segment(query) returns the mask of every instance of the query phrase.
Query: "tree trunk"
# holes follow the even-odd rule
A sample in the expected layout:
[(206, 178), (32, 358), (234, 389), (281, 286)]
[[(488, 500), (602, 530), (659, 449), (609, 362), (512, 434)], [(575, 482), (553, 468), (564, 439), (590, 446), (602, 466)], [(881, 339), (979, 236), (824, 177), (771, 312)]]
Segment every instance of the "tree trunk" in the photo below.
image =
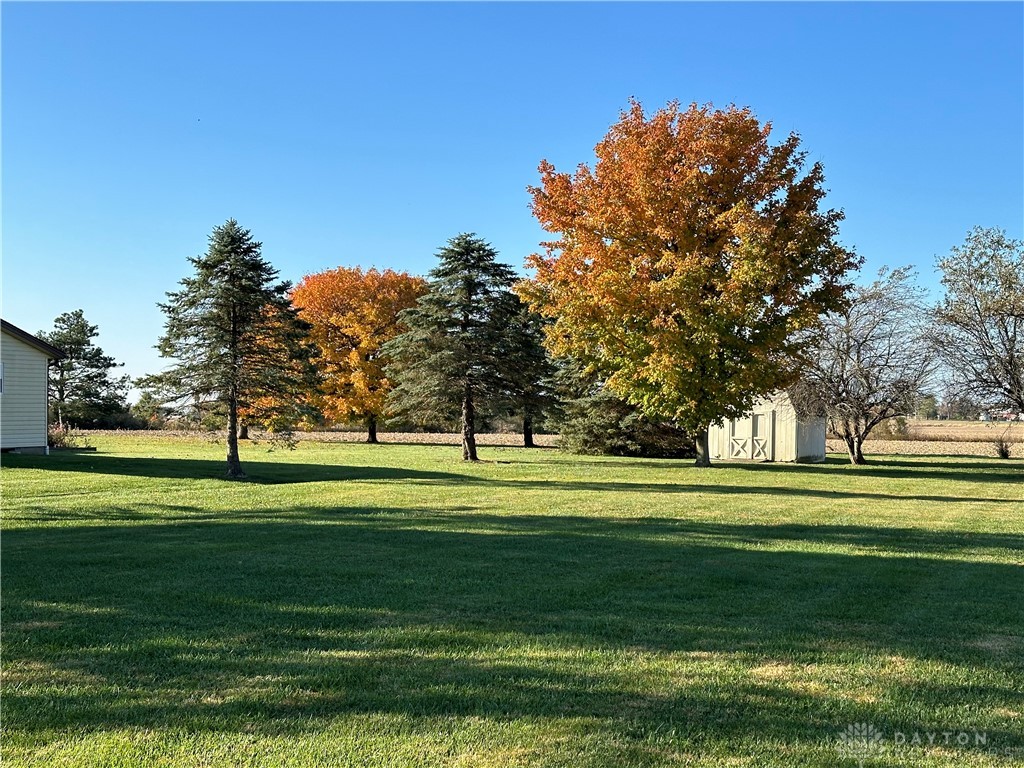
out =
[(536, 447), (533, 438), (533, 422), (532, 417), (527, 415), (523, 420), (523, 429), (524, 447), (531, 448)]
[(695, 440), (696, 454), (695, 466), (700, 467), (711, 467), (709, 440), (709, 431), (708, 427), (704, 427), (699, 432)]
[(59, 386), (57, 389), (55, 398), (57, 419), (58, 428), (62, 431), (64, 430), (63, 413), (63, 407), (65, 396), (63, 386)]
[(63, 378), (63, 369), (58, 369), (61, 370), (55, 393), (55, 400), (58, 428), (62, 431), (64, 430), (63, 413), (63, 405), (65, 401), (66, 395)]
[(843, 433), (844, 442), (846, 443), (851, 464), (855, 465), (864, 464), (865, 462), (861, 448), (863, 440), (859, 435), (848, 432)]
[(249, 440), (249, 435), (248, 424), (243, 423), (239, 426), (238, 435), (238, 440)]
[(374, 414), (370, 414), (367, 418), (366, 426), (368, 434), (366, 442), (370, 444), (378, 444), (377, 431), (377, 418)]
[(475, 412), (473, 400), (472, 382), (466, 381), (462, 409), (462, 434), (463, 460), (478, 461), (475, 438)]
[(238, 479), (246, 477), (240, 465), (238, 450), (238, 439), (237, 432), (238, 428), (237, 405), (237, 399), (233, 390), (228, 410), (227, 451), (227, 478), (232, 479)]

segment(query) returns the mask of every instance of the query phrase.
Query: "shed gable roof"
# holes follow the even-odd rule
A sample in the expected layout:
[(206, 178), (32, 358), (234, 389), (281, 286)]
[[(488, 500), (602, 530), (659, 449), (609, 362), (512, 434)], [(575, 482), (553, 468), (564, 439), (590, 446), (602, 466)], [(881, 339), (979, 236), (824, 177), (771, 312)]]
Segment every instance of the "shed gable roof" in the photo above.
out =
[(50, 359), (57, 360), (63, 359), (67, 356), (65, 352), (54, 346), (21, 329), (5, 320), (0, 319), (0, 328), (5, 333), (35, 348), (44, 354)]

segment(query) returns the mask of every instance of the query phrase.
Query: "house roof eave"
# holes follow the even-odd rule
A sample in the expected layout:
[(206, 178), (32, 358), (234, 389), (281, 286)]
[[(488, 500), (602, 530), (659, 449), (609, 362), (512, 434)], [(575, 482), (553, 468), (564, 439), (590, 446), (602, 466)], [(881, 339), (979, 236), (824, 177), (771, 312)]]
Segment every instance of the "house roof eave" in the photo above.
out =
[(61, 360), (67, 357), (66, 353), (62, 350), (40, 339), (5, 320), (0, 319), (0, 327), (2, 331), (35, 348), (48, 356), (48, 359), (55, 360)]

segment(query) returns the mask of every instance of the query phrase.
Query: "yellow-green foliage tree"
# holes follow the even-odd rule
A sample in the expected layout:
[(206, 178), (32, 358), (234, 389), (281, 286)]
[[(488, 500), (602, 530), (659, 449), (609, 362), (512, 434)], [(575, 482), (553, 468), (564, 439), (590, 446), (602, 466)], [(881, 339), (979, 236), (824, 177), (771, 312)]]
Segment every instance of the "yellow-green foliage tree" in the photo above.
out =
[(748, 108), (695, 106), (682, 110), (676, 101), (648, 117), (635, 100), (597, 146), (594, 169), (581, 164), (574, 174), (560, 173), (547, 161), (540, 163), (541, 186), (531, 188), (533, 212), (545, 230), (559, 236), (526, 263), (537, 271), (534, 280), (519, 289), (532, 308), (555, 320), (548, 328), (548, 342), (555, 353), (573, 357), (604, 376), (611, 390), (652, 418), (670, 421), (697, 437), (697, 465), (709, 465), (707, 427), (748, 411), (757, 397), (793, 381), (801, 348), (797, 332), (815, 324), (820, 314), (843, 306), (848, 288), (847, 273), (858, 266), (859, 258), (836, 242), (841, 211), (818, 209), (825, 192), (822, 166), (816, 163), (801, 176), (806, 156), (795, 133), (773, 147), (769, 142), (771, 123), (761, 124)]
[(413, 306), (426, 289), (426, 280), (396, 271), (339, 267), (335, 269), (307, 276), (294, 288), (291, 297), (300, 317), (311, 325), (310, 336), (321, 352), (316, 361), (322, 377), (321, 390), (317, 398), (317, 407), (330, 422), (364, 420), (368, 433), (368, 442), (377, 443), (377, 423), (383, 414), (385, 398), (392, 386), (384, 373), (380, 346), (405, 330), (398, 318), (399, 312)]

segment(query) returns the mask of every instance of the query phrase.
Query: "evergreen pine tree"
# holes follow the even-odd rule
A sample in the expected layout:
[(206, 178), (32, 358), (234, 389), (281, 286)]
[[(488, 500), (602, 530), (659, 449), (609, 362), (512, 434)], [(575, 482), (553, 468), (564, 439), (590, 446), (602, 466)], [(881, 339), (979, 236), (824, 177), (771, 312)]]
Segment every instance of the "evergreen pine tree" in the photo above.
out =
[(455, 236), (437, 253), (440, 263), (429, 274), (428, 292), (418, 299), (416, 306), (403, 312), (400, 318), (409, 330), (385, 344), (382, 350), (392, 361), (388, 368), (388, 377), (399, 383), (388, 397), (390, 407), (398, 413), (415, 414), (422, 419), (453, 419), (457, 414), (461, 421), (463, 456), (465, 460), (477, 461), (475, 435), (477, 411), (480, 405), (501, 402), (509, 389), (503, 352), (508, 347), (503, 337), (508, 326), (512, 306), (510, 288), (517, 277), (511, 268), (496, 261), (497, 253), (488, 243), (471, 233)]
[(85, 427), (103, 426), (106, 419), (116, 414), (125, 414), (128, 408), (126, 400), (129, 377), (111, 377), (112, 369), (122, 366), (91, 341), (98, 336), (98, 328), (85, 319), (83, 310), (79, 309), (72, 312), (62, 314), (54, 320), (54, 331), (37, 333), (38, 337), (66, 353), (66, 357), (50, 364), (48, 384), (51, 419), (63, 427), (66, 422)]
[(506, 389), (505, 394), (506, 406), (510, 415), (522, 419), (522, 432), (525, 447), (534, 447), (533, 434), (534, 426), (543, 418), (557, 413), (559, 405), (555, 382), (556, 368), (543, 344), (545, 320), (539, 315), (530, 311), (527, 305), (514, 294), (508, 294), (510, 304), (503, 314), (508, 318), (501, 340), (500, 360)]
[(192, 406), (209, 403), (221, 406), (227, 413), (227, 477), (244, 478), (239, 459), (237, 442), (239, 409), (257, 410), (261, 401), (286, 402), (312, 384), (311, 348), (306, 341), (306, 325), (299, 320), (286, 295), (291, 286), (288, 282), (275, 283), (278, 273), (261, 255), (262, 244), (253, 240), (250, 232), (231, 219), (211, 232), (207, 254), (189, 259), (196, 272), (180, 281), (181, 289), (167, 294), (168, 302), (159, 305), (166, 315), (165, 332), (157, 346), (162, 356), (176, 360), (168, 370), (140, 381), (140, 385), (158, 392), (163, 402)]
[(572, 358), (560, 358), (556, 382), (563, 403), (558, 417), (561, 450), (578, 454), (628, 456), (654, 458), (691, 458), (695, 455), (693, 437), (671, 423), (655, 420), (645, 416), (637, 408), (611, 392), (600, 375)]

